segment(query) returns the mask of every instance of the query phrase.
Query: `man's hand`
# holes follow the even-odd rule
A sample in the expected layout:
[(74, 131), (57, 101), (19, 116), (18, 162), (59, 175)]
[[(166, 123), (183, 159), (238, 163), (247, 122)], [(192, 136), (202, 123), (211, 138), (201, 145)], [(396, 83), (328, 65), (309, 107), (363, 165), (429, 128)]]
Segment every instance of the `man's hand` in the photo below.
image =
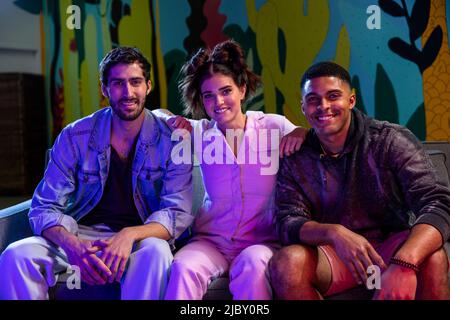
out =
[(111, 283), (115, 280), (119, 283), (125, 270), (126, 264), (131, 253), (134, 242), (134, 238), (131, 233), (130, 229), (125, 228), (109, 239), (99, 240), (95, 241), (94, 245), (102, 246), (103, 248), (102, 252), (101, 259), (105, 264), (111, 271), (111, 273), (108, 278), (108, 282)]
[(82, 280), (90, 285), (106, 283), (107, 278), (111, 275), (111, 272), (103, 262), (97, 255), (102, 250), (103, 246), (94, 245), (91, 241), (78, 238), (77, 236), (69, 232), (62, 226), (57, 225), (46, 229), (42, 232), (42, 236), (63, 249), (67, 255), (68, 261), (71, 265), (77, 265), (80, 269)]
[(109, 276), (112, 274), (110, 270), (99, 257), (95, 254), (101, 250), (102, 250), (102, 246), (97, 245), (93, 245), (91, 241), (82, 239), (77, 239), (70, 244), (66, 244), (63, 248), (67, 255), (69, 264), (79, 266), (82, 280), (90, 285), (101, 284), (105, 284)]
[(281, 139), (280, 148), (280, 157), (283, 158), (283, 156), (288, 156), (299, 150), (306, 137), (306, 135), (308, 131), (307, 129), (300, 127), (295, 128), (293, 131), (286, 135)]
[(377, 290), (373, 298), (375, 300), (414, 300), (417, 286), (417, 276), (414, 270), (412, 270), (396, 265), (390, 265), (386, 271), (382, 274), (381, 281), (381, 286), (380, 290)]
[(382, 269), (386, 269), (386, 266), (382, 258), (365, 238), (357, 234), (342, 226), (338, 227), (333, 240), (333, 246), (337, 254), (351, 272), (355, 280), (360, 284), (365, 284), (367, 279), (367, 268), (372, 265), (377, 265)]

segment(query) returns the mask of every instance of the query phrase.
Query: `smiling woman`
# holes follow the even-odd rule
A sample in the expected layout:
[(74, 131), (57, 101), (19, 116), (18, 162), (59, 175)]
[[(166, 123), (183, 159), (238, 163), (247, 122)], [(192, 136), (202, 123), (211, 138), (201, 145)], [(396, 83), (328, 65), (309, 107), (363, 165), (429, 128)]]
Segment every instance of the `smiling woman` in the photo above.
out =
[(221, 131), (225, 133), (225, 129), (235, 129), (244, 128), (246, 116), (242, 113), (241, 106), (241, 101), (244, 99), (246, 90), (245, 86), (239, 87), (235, 84), (232, 78), (219, 73), (217, 73), (204, 80), (201, 86), (202, 101), (206, 112), (210, 118), (216, 120)]
[[(236, 86), (243, 94), (240, 103), (242, 103), (255, 93), (256, 89), (261, 83), (259, 76), (257, 75), (248, 68), (242, 48), (235, 41), (225, 41), (215, 46), (213, 50), (201, 49), (187, 62), (183, 66), (181, 71), (182, 77), (179, 86), (182, 95), (186, 113), (191, 115), (196, 119), (200, 119), (206, 116), (203, 102), (205, 89), (201, 88), (206, 80), (213, 76), (218, 75), (229, 77), (231, 82), (223, 85)], [(211, 98), (208, 94), (206, 98)]]
[[(171, 269), (171, 274), (165, 299), (202, 299), (211, 278), (230, 273), (230, 290), (234, 299), (272, 299), (270, 284), (266, 276), (267, 263), (278, 246), (277, 236), (273, 221), (273, 195), (278, 167), (279, 154), (289, 155), (298, 150), (304, 139), (305, 129), (297, 128), (283, 116), (252, 111), (242, 112), (242, 103), (252, 95), (260, 83), (260, 78), (248, 68), (242, 48), (235, 41), (225, 41), (210, 49), (200, 49), (182, 68), (180, 87), (186, 112), (201, 121), (192, 120), (195, 156), (199, 161), (206, 193), (203, 203), (197, 213), (193, 228), (194, 235), (190, 242), (178, 251)], [(186, 128), (187, 119), (176, 116), (172, 123), (175, 128)]]

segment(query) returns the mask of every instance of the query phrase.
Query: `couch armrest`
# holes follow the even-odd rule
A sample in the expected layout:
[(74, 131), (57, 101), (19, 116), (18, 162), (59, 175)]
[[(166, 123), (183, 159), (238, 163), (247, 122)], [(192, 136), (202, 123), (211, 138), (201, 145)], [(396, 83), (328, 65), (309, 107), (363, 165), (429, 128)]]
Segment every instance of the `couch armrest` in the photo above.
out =
[(433, 161), (433, 155), (437, 153), (436, 151), (438, 151), (442, 152), (442, 154), (443, 160), (441, 166), (440, 164), (441, 169), (441, 173), (443, 174), (447, 173), (447, 180), (450, 180), (450, 142), (446, 142), (442, 141), (443, 142), (433, 141), (426, 141), (422, 143), (424, 147), (432, 158)]
[(31, 203), (31, 199), (5, 209), (0, 210), (0, 254), (10, 243), (32, 235), (32, 233), (28, 218), (28, 213)]

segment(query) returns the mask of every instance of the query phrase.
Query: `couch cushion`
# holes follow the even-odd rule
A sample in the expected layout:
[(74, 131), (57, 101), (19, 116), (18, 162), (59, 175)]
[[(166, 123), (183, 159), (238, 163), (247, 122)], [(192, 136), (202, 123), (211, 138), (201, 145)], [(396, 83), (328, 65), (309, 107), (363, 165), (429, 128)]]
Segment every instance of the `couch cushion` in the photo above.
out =
[(431, 149), (433, 150), (427, 150), (427, 152), (430, 157), (435, 168), (437, 172), (438, 180), (441, 183), (445, 185), (450, 186), (450, 181), (449, 174), (450, 174), (446, 166), (446, 155), (443, 151), (437, 150)]
[(427, 142), (423, 142), (423, 145), (426, 150), (431, 150), (440, 151), (444, 153), (445, 157), (444, 163), (447, 170), (449, 179), (450, 179), (450, 141), (425, 141)]
[(228, 276), (223, 276), (213, 280), (208, 287), (207, 293), (203, 296), (203, 300), (231, 300), (232, 296), (229, 290), (229, 280)]

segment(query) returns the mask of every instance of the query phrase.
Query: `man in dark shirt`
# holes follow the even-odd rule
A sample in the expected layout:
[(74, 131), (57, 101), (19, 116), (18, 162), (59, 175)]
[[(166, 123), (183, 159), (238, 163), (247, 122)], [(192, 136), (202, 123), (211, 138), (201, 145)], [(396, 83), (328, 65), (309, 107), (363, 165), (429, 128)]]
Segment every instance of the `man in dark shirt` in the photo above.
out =
[[(448, 258), (442, 246), (450, 237), (450, 192), (447, 186), (440, 184), (430, 160), (419, 142), (409, 130), (396, 124), (374, 120), (354, 109), (356, 98), (351, 88), (349, 72), (333, 62), (322, 62), (309, 67), (302, 79), (302, 110), (312, 128), (299, 152), (283, 160), (278, 175), (276, 198), (278, 228), (281, 240), (286, 246), (275, 254), (270, 264), (271, 281), (277, 297), (281, 299), (317, 299), (338, 293), (361, 284), (377, 288), (374, 299), (450, 299), (448, 279)], [(377, 269), (381, 275), (379, 283), (367, 274), (377, 275)]]

